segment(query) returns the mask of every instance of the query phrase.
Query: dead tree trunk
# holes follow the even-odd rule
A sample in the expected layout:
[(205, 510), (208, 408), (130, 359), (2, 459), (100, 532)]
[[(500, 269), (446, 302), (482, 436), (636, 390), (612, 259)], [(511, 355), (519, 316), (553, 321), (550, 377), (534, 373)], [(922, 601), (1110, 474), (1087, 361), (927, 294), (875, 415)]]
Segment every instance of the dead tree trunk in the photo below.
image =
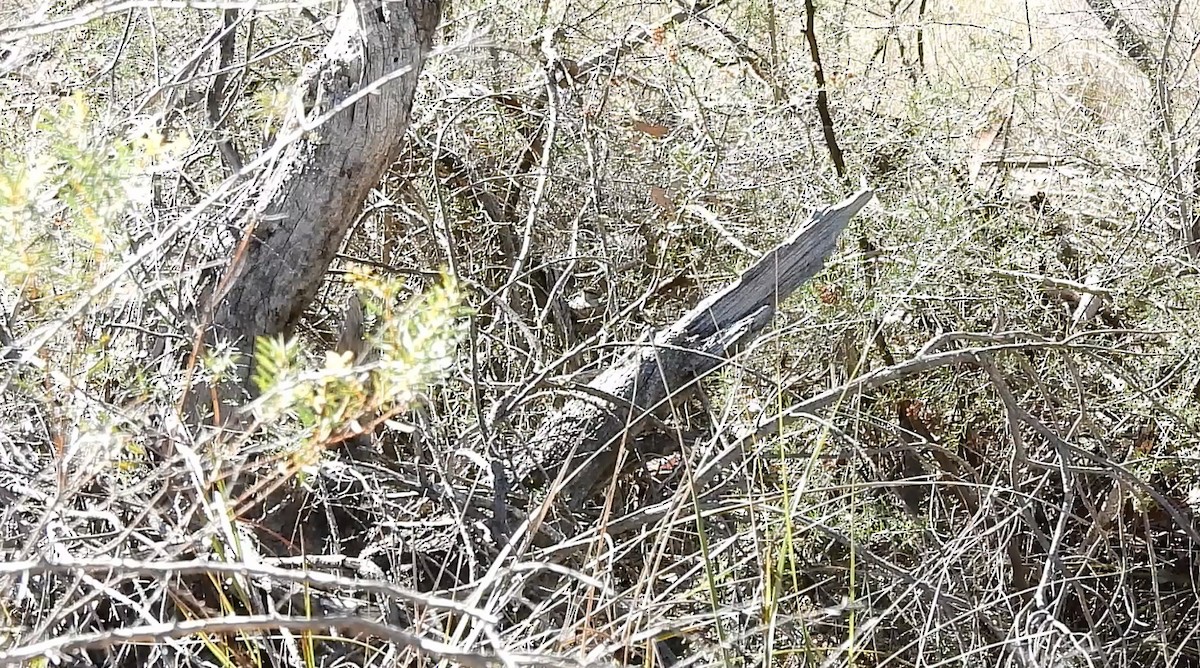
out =
[[(213, 322), (215, 336), (232, 341), (249, 361), (256, 337), (291, 332), (316, 293), (328, 267), (369, 192), (399, 155), (408, 125), (414, 94), (425, 55), (430, 51), (440, 14), (441, 0), (351, 0), (346, 6), (329, 43), (318, 59), (305, 69), (293, 91), (294, 104), (283, 128), (300, 128), (343, 105), (347, 106), (284, 149), (279, 158), (261, 178), (256, 204), (242, 225), (246, 238), (223, 283), (225, 293), (216, 295)], [(227, 387), (220, 392), (223, 405), (238, 400)], [(251, 373), (248, 365), (240, 370), (242, 386)]]
[(588, 384), (586, 395), (574, 399), (544, 422), (526, 450), (514, 454), (514, 480), (533, 483), (562, 471), (561, 497), (573, 506), (578, 506), (598, 483), (608, 478), (616, 461), (617, 444), (632, 441), (654, 411), (686, 395), (698, 379), (720, 367), (741, 346), (755, 338), (769, 324), (779, 303), (818, 272), (848, 221), (874, 196), (866, 189), (844, 201), (816, 213), (802, 228), (744, 272), (737, 281), (704, 301), (647, 344), (639, 347)]

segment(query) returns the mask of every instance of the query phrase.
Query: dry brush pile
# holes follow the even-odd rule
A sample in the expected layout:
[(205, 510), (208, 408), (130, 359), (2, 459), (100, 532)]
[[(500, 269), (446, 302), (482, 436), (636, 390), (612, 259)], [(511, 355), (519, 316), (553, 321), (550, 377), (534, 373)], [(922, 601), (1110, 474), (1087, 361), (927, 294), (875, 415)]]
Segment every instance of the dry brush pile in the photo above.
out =
[[(1102, 2), (986, 3), (959, 10), (939, 2), (794, 3), (708, 0), (696, 3), (456, 3), (445, 6), (397, 158), (371, 187), (289, 337), (259, 341), (251, 396), (232, 406), (220, 394), (243, 350), (208, 336), (255, 229), (244, 224), (288, 142), (320, 147), (333, 125), (298, 128), (286, 119), (345, 103), (304, 96), (339, 18), (332, 4), (176, 8), (160, 2), (0, 9), (0, 99), (12, 119), (0, 132), (0, 663), (95, 665), (979, 665), (1200, 665), (1197, 547), (1200, 283), (1194, 242), (1200, 175), (1196, 49), (1200, 18), (1183, 3), (1153, 3), (1160, 13)], [(718, 348), (698, 379), (664, 382), (672, 397), (647, 414), (605, 391), (605, 371), (648, 350), (653, 339), (796, 232), (812, 213), (863, 185), (874, 191), (811, 282), (769, 306), (765, 331)], [(543, 451), (548, 425), (579, 401), (631, 420), (588, 467)], [(689, 359), (690, 351), (660, 349), (651, 360)]]

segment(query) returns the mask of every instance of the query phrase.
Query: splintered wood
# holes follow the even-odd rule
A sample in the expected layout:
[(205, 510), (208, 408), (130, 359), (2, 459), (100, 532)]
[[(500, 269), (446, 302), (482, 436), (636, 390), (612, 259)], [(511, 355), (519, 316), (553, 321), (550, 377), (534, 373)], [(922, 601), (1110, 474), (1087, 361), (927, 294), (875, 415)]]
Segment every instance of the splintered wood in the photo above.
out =
[(519, 485), (536, 485), (557, 476), (558, 495), (572, 507), (578, 507), (598, 484), (609, 479), (622, 443), (630, 443), (655, 415), (672, 402), (686, 399), (698, 380), (724, 365), (741, 347), (753, 340), (769, 325), (778, 305), (819, 271), (850, 219), (872, 199), (874, 192), (864, 189), (849, 198), (816, 213), (790, 237), (762, 257), (729, 286), (707, 298), (664, 331), (634, 348), (591, 382), (585, 390), (544, 421), (529, 445), (513, 454), (512, 479)]

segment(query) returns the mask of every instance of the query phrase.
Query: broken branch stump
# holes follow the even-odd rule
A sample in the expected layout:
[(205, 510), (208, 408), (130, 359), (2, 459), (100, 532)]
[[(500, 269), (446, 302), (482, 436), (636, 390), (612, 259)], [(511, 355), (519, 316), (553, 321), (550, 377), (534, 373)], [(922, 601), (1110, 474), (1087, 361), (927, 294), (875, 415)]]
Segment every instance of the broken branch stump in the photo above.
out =
[(849, 220), (872, 199), (874, 192), (865, 189), (845, 200), (815, 213), (799, 230), (760, 259), (729, 286), (707, 298), (665, 330), (618, 360), (587, 386), (586, 393), (571, 400), (545, 420), (526, 449), (514, 453), (513, 478), (520, 484), (535, 484), (561, 473), (560, 497), (576, 509), (600, 481), (607, 480), (615, 463), (618, 443), (633, 441), (654, 411), (687, 395), (698, 379), (721, 367), (741, 347), (756, 338), (769, 324), (779, 303), (820, 271)]

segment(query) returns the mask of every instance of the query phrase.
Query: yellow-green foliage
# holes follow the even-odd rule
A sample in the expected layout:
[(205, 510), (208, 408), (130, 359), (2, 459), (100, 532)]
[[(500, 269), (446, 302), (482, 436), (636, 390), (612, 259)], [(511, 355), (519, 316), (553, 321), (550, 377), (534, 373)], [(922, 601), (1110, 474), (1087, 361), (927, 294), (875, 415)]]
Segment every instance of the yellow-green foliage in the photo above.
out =
[(145, 199), (150, 164), (167, 148), (155, 131), (132, 139), (110, 139), (95, 129), (86, 100), (78, 94), (37, 115), (25, 156), (7, 153), (0, 160), (0, 224), (0, 280), (39, 304), (44, 313), (50, 305), (63, 302), (86, 288), (119, 257), (124, 238), (118, 227), (130, 206)]
[(319, 366), (306, 361), (299, 340), (261, 337), (257, 342), (254, 380), (264, 395), (258, 404), (260, 417), (270, 420), (294, 415), (304, 431), (306, 443), (315, 445), (354, 433), (354, 421), (369, 415), (383, 417), (402, 411), (411, 405), (421, 392), (453, 363), (456, 346), (463, 333), (462, 297), (455, 281), (448, 277), (419, 297), (402, 304), (400, 297), (404, 282), (396, 279), (381, 279), (362, 272), (352, 279), (367, 312), (374, 315), (376, 323), (368, 339), (375, 359), (355, 360), (351, 353), (327, 352)]

